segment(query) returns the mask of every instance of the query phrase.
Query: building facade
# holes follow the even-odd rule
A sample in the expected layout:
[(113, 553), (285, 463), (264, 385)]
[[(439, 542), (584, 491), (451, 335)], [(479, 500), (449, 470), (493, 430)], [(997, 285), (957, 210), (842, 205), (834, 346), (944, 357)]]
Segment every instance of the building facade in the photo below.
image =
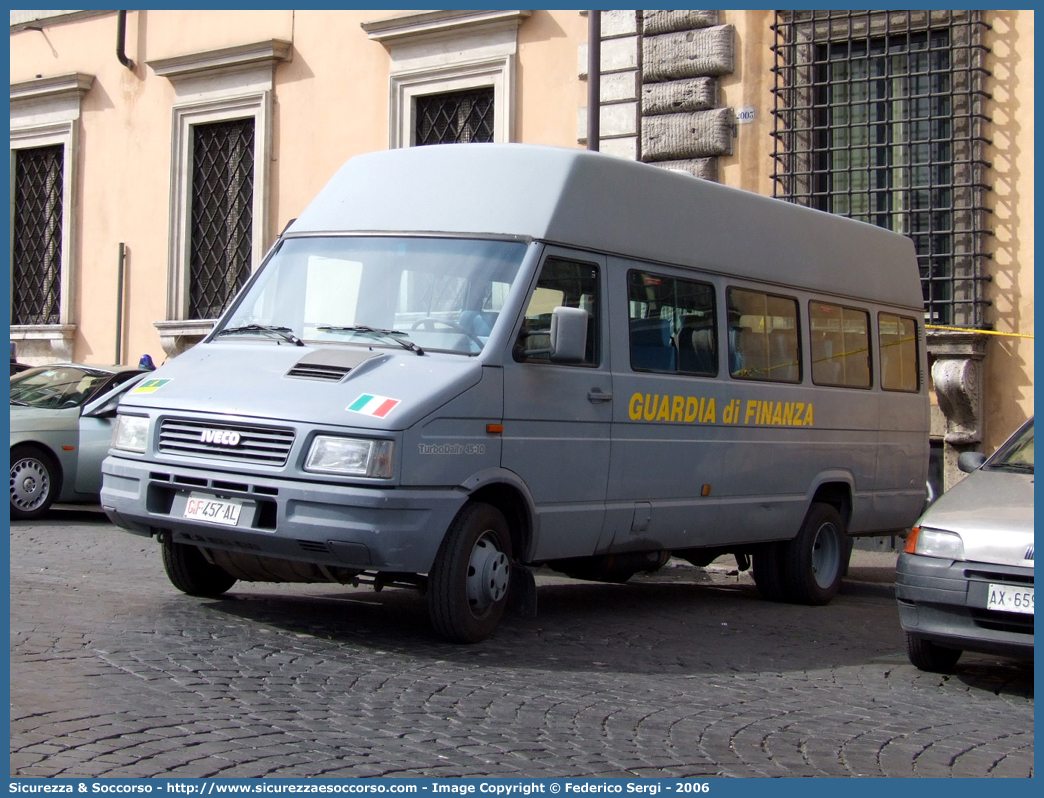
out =
[[(392, 147), (487, 141), (586, 146), (589, 24), (586, 12), (507, 10), (435, 11), (162, 11), (11, 12), (11, 338), (24, 362), (130, 362), (149, 352), (158, 363), (200, 340), (285, 226), (346, 159), (359, 153)], [(942, 482), (963, 449), (995, 447), (1033, 408), (1033, 11), (650, 11), (599, 11), (599, 150), (889, 227), (915, 239), (921, 268), (935, 404), (933, 432)]]

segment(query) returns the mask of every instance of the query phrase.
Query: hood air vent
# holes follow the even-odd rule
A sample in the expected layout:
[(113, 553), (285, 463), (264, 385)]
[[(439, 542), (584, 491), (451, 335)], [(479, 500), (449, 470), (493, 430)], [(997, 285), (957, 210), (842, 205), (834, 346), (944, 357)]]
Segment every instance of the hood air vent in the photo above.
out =
[(286, 373), (286, 377), (331, 382), (338, 382), (344, 379), (352, 369), (375, 356), (371, 350), (351, 349), (321, 349), (308, 354), (300, 360)]
[(289, 370), (286, 377), (336, 382), (344, 378), (350, 371), (349, 367), (315, 364), (299, 363)]

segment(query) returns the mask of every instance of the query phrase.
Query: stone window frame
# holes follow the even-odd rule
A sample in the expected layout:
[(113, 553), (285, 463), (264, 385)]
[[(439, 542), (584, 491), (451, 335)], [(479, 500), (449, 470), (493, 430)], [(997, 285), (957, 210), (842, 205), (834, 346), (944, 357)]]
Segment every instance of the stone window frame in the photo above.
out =
[(153, 323), (160, 333), (163, 350), (172, 357), (200, 340), (213, 328), (214, 320), (188, 320), (191, 233), (192, 157), (193, 128), (197, 125), (249, 118), (254, 120), (254, 191), (252, 213), (252, 272), (258, 267), (266, 250), (269, 233), (268, 219), (274, 83), (275, 66), (291, 57), (291, 42), (273, 39), (249, 44), (150, 61), (146, 64), (159, 76), (167, 78), (174, 85), (175, 99), (172, 110), (170, 204), (168, 247), (168, 276), (166, 320)]
[(415, 12), (361, 24), (369, 38), (385, 46), (391, 58), (389, 78), (389, 149), (413, 146), (415, 134), (414, 99), (418, 96), (492, 87), (494, 91), (494, 143), (511, 142), (514, 138), (517, 80), (517, 29), (533, 12), (524, 10), (468, 10)]
[(75, 243), (79, 218), (77, 198), (80, 157), (80, 121), (83, 98), (93, 85), (95, 76), (76, 72), (34, 79), (10, 84), (10, 174), (14, 176), (17, 151), (60, 144), (64, 149), (63, 172), (61, 281), (58, 324), (10, 325), (10, 340), (27, 344), (20, 351), (20, 357), (53, 360), (71, 360), (75, 330), (75, 288), (79, 265)]

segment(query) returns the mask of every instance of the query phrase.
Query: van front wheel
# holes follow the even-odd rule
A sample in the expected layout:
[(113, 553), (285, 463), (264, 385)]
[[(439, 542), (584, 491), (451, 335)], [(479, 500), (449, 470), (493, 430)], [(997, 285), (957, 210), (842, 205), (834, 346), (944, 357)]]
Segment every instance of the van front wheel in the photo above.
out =
[(503, 514), (494, 506), (482, 503), (474, 503), (465, 506), (451, 525), (437, 555), (428, 580), (428, 598), (431, 621), (437, 633), (452, 642), (475, 643), (488, 638), (497, 627), (506, 607), (510, 575), (511, 545), (509, 529)]
[(162, 559), (165, 570), (172, 585), (186, 594), (199, 597), (213, 598), (223, 594), (233, 586), (237, 579), (220, 567), (209, 562), (196, 546), (175, 543), (168, 539), (161, 542)]
[(822, 605), (828, 603), (838, 592), (844, 568), (845, 538), (844, 523), (837, 509), (831, 505), (817, 502), (812, 505), (796, 538), (785, 544), (783, 576), (788, 600), (795, 604)]

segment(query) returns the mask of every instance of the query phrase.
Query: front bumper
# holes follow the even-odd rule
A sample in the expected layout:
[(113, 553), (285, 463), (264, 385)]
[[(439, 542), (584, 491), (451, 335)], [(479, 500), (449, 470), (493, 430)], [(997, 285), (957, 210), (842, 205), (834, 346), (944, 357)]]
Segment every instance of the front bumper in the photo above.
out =
[[(428, 573), (448, 527), (466, 500), (464, 491), (449, 489), (396, 489), (351, 486), (250, 476), (246, 477), (194, 467), (170, 467), (111, 456), (104, 460), (101, 505), (114, 524), (136, 534), (154, 535), (169, 531), (175, 542), (236, 553), (335, 567), (407, 573)], [(242, 504), (238, 525), (232, 526), (183, 518), (188, 496), (233, 500)]]
[(904, 630), (945, 646), (984, 653), (1033, 658), (1033, 615), (986, 610), (988, 585), (1003, 584), (1016, 588), (1033, 586), (1033, 568), (955, 561), (902, 553), (898, 559), (895, 578), (895, 590), (901, 623)]

